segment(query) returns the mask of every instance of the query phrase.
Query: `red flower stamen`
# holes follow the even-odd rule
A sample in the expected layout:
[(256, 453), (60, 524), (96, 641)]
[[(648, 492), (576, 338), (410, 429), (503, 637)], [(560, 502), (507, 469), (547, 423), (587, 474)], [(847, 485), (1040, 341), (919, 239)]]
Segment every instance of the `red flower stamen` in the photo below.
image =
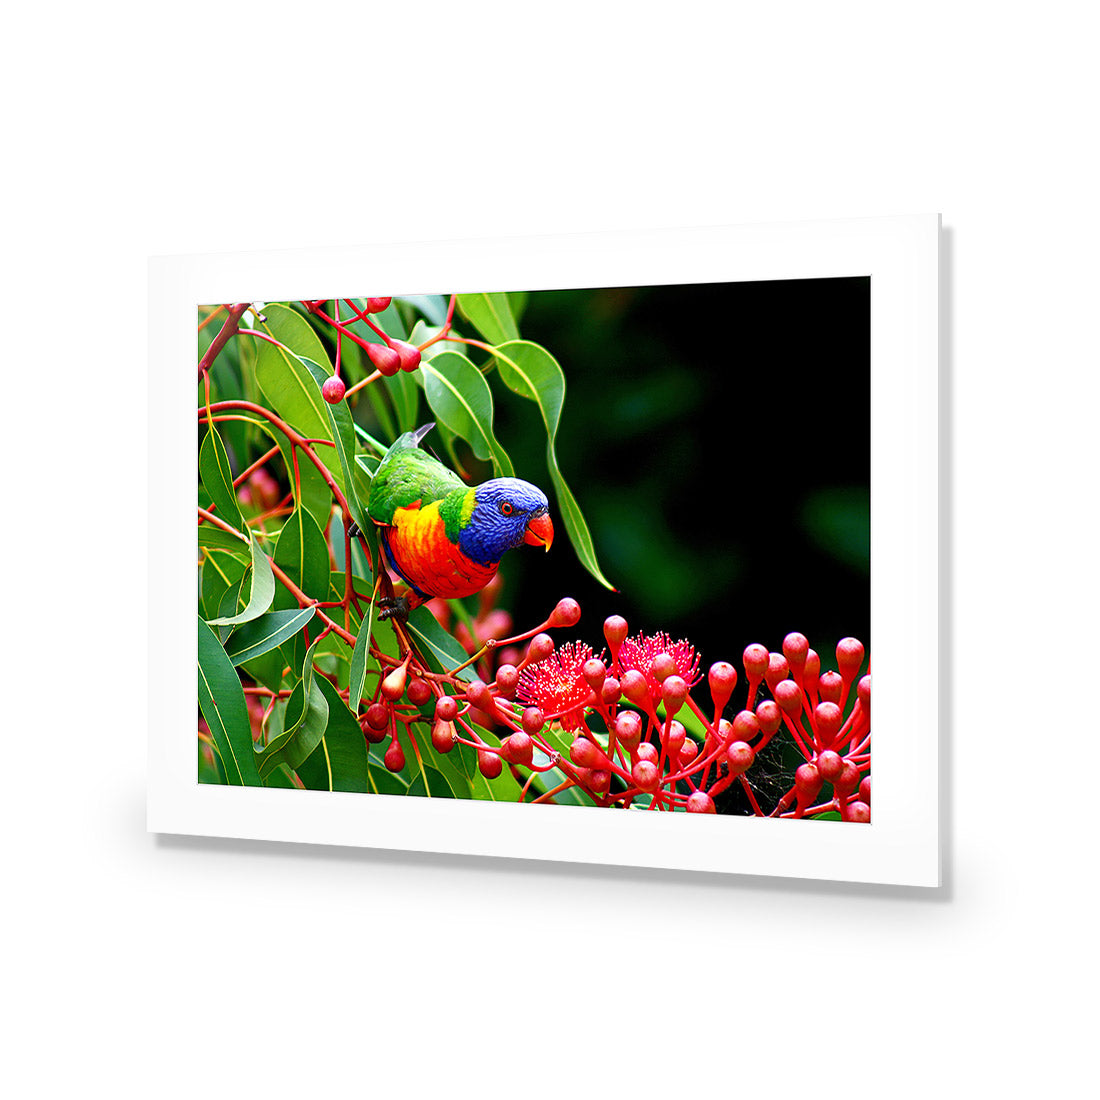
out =
[(659, 632), (648, 636), (642, 633), (623, 641), (618, 653), (618, 664), (620, 672), (635, 670), (645, 676), (652, 699), (660, 698), (660, 685), (651, 667), (655, 657), (667, 654), (672, 660), (675, 675), (680, 676), (691, 688), (698, 680), (700, 659), (691, 643), (685, 640), (673, 642), (667, 633)]
[(516, 694), (518, 701), (538, 707), (545, 715), (560, 714), (560, 724), (565, 731), (572, 732), (582, 728), (584, 723), (584, 709), (591, 697), (592, 690), (584, 676), (584, 665), (595, 656), (590, 646), (579, 642), (568, 642), (556, 648), (546, 659), (527, 666), (521, 674)]

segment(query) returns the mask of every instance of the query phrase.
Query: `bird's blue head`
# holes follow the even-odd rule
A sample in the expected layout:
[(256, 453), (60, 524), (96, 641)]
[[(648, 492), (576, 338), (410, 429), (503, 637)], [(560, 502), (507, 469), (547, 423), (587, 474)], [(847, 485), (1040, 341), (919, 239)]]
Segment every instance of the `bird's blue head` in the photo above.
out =
[(499, 561), (506, 551), (525, 543), (544, 546), (548, 551), (553, 539), (553, 527), (550, 519), (547, 497), (539, 488), (521, 479), (508, 477), (489, 480), (476, 487), (474, 509), (460, 532), (458, 542), (463, 553), (480, 565)]

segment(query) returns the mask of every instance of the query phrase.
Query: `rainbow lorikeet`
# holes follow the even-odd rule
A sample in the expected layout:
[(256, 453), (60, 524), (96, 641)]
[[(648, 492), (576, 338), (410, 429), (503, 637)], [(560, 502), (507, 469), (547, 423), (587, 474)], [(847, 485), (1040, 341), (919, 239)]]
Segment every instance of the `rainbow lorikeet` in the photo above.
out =
[(409, 593), (396, 599), (380, 601), (381, 617), (406, 616), (410, 610), (432, 597), (459, 598), (479, 592), (493, 578), (505, 552), (524, 543), (550, 548), (554, 534), (546, 495), (531, 483), (512, 477), (495, 478), (471, 488), (433, 456), (420, 449), (420, 442), (435, 424), (430, 423), (399, 437), (384, 455), (372, 479), (367, 506), (368, 515), (379, 526), (382, 546), (389, 566), (409, 585)]

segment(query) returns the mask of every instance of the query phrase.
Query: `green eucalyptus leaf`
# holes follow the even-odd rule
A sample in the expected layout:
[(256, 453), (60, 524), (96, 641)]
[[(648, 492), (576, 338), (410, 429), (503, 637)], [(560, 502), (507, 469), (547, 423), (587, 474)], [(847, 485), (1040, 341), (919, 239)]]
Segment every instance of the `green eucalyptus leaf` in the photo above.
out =
[(328, 701), (319, 685), (312, 661), (318, 644), (315, 640), (306, 653), (302, 668), (302, 678), (295, 687), (287, 704), (284, 729), (278, 737), (272, 739), (259, 758), (259, 775), (265, 779), (282, 763), (294, 770), (305, 761), (321, 742), (327, 726), (329, 714)]
[(235, 669), (217, 637), (207, 624), (198, 619), (198, 696), (200, 709), (210, 729), (215, 746), (229, 783), (235, 785), (259, 785), (261, 778), (257, 769), (251, 729), (243, 689)]
[(469, 443), (476, 457), (483, 460), (491, 458), (496, 476), (514, 476), (514, 469), (509, 457), (495, 437), (493, 430), (493, 401), (491, 391), (484, 377), (469, 359), (456, 352), (445, 351), (428, 361), (422, 361), (420, 372), (424, 378), (425, 389), (429, 404), (440, 421)]
[(275, 582), (270, 562), (255, 536), (251, 535), (251, 583), (249, 599), (244, 610), (234, 615), (221, 617), (209, 621), (211, 626), (234, 625), (247, 622), (259, 617), (269, 608), (275, 595)]
[(591, 535), (580, 508), (560, 471), (555, 446), (565, 394), (565, 378), (560, 366), (551, 354), (539, 345), (526, 341), (511, 341), (493, 349), (493, 354), (499, 361), (501, 378), (508, 387), (521, 396), (536, 402), (541, 412), (547, 432), (547, 463), (566, 530), (582, 565), (607, 589), (616, 590), (600, 570)]
[(328, 704), (328, 724), (319, 747), (295, 770), (308, 789), (367, 793), (370, 789), (367, 745), (358, 721), (343, 701), (331, 683), (320, 677), (315, 681)]
[(485, 337), (488, 342), (495, 344), (517, 340), (519, 334), (506, 293), (458, 294), (457, 306), (459, 310)]
[(226, 646), (226, 650), (233, 664), (238, 666), (256, 658), (279, 646), (282, 642), (298, 633), (314, 616), (314, 608), (307, 607), (301, 609), (272, 611), (239, 627), (231, 636)]
[(199, 456), (199, 470), (202, 482), (212, 500), (221, 519), (232, 526), (243, 530), (244, 521), (233, 485), (233, 479), (227, 452), (215, 427), (209, 427), (200, 447)]

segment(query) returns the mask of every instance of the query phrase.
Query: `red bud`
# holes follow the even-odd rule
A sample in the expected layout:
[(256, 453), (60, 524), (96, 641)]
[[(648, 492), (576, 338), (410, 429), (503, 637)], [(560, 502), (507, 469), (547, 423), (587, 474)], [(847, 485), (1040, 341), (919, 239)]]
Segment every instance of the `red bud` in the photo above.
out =
[(503, 769), (503, 764), (500, 756), (496, 753), (485, 750), (477, 750), (479, 772), (487, 779), (492, 780), (500, 776)]
[(809, 644), (807, 639), (803, 634), (795, 632), (787, 635), (782, 644), (782, 651), (789, 664), (790, 669), (795, 681), (800, 682), (809, 651)]
[(370, 343), (366, 347), (367, 355), (374, 367), (384, 376), (390, 377), (398, 373), (401, 367), (400, 357), (395, 350), (383, 344)]
[(625, 710), (617, 715), (614, 726), (616, 737), (620, 745), (628, 752), (634, 751), (639, 745), (643, 724), (641, 717), (635, 711)]
[(688, 692), (688, 686), (681, 676), (675, 675), (669, 675), (663, 682), (661, 686), (662, 698), (664, 702), (667, 715), (671, 717), (680, 710), (687, 698)]
[(660, 784), (660, 775), (656, 764), (647, 760), (640, 760), (632, 767), (632, 777), (635, 784), (643, 791), (651, 793), (657, 790)]
[(717, 711), (722, 711), (729, 701), (737, 682), (737, 673), (732, 664), (723, 661), (713, 663), (708, 673), (708, 682), (714, 704)]
[(618, 615), (611, 615), (604, 622), (604, 634), (609, 646), (613, 663), (617, 659), (618, 651), (628, 632), (628, 625), (626, 620)]
[(750, 681), (758, 682), (763, 679), (767, 671), (769, 655), (766, 647), (758, 643), (754, 643), (745, 648), (743, 655), (743, 662), (746, 673)]
[(431, 736), (432, 744), (436, 751), (442, 754), (448, 753), (454, 748), (455, 727), (452, 721), (437, 720), (432, 727)]
[(769, 737), (775, 734), (782, 722), (782, 717), (779, 705), (772, 700), (764, 700), (756, 707), (756, 716), (759, 722), (761, 731)]
[(344, 382), (340, 377), (335, 375), (328, 378), (322, 386), (322, 395), (325, 401), (331, 404), (336, 404), (342, 401), (345, 395), (346, 389)]
[(834, 742), (843, 722), (843, 715), (839, 707), (833, 702), (822, 702), (815, 708), (814, 713), (816, 727), (820, 744), (824, 746), (829, 746)]
[(705, 791), (697, 790), (690, 795), (686, 804), (686, 810), (690, 813), (716, 813), (715, 805), (712, 798)]
[(743, 741), (734, 741), (727, 750), (727, 760), (729, 768), (729, 774), (734, 777), (742, 775), (754, 763), (755, 755), (751, 747)]
[(856, 638), (849, 637), (843, 639), (837, 644), (836, 653), (838, 668), (846, 685), (851, 683), (858, 674), (863, 662), (865, 651), (863, 644)]
[(502, 753), (510, 763), (520, 765), (529, 765), (533, 758), (533, 743), (530, 736), (526, 732), (518, 731), (510, 735), (502, 744)]
[(455, 699), (451, 696), (445, 696), (438, 698), (435, 709), (435, 717), (442, 721), (453, 722), (458, 712), (458, 705)]
[(570, 627), (576, 625), (581, 616), (581, 607), (574, 598), (566, 597), (558, 601), (548, 620), (548, 627)]
[(632, 702), (641, 705), (648, 699), (649, 695), (648, 683), (644, 675), (636, 670), (631, 669), (625, 672), (619, 681), (623, 695)]
[(391, 742), (389, 747), (384, 754), (384, 764), (387, 769), (392, 772), (400, 772), (405, 767), (405, 755), (400, 743), (395, 737)]
[(419, 348), (400, 340), (392, 339), (391, 346), (398, 354), (400, 369), (409, 372), (415, 371), (421, 363), (421, 353)]
[(820, 676), (818, 688), (820, 698), (824, 701), (839, 704), (843, 694), (843, 682), (841, 677), (837, 672), (827, 671)]
[(824, 780), (832, 783), (836, 781), (843, 771), (844, 762), (838, 753), (832, 750), (826, 750), (819, 754), (816, 761), (819, 773)]
[(780, 653), (769, 653), (768, 666), (765, 677), (768, 686), (774, 693), (775, 685), (787, 678), (789, 671), (789, 665), (785, 657)]
[(554, 641), (547, 633), (539, 633), (533, 637), (528, 645), (526, 659), (528, 663), (537, 663), (548, 658), (554, 650)]

